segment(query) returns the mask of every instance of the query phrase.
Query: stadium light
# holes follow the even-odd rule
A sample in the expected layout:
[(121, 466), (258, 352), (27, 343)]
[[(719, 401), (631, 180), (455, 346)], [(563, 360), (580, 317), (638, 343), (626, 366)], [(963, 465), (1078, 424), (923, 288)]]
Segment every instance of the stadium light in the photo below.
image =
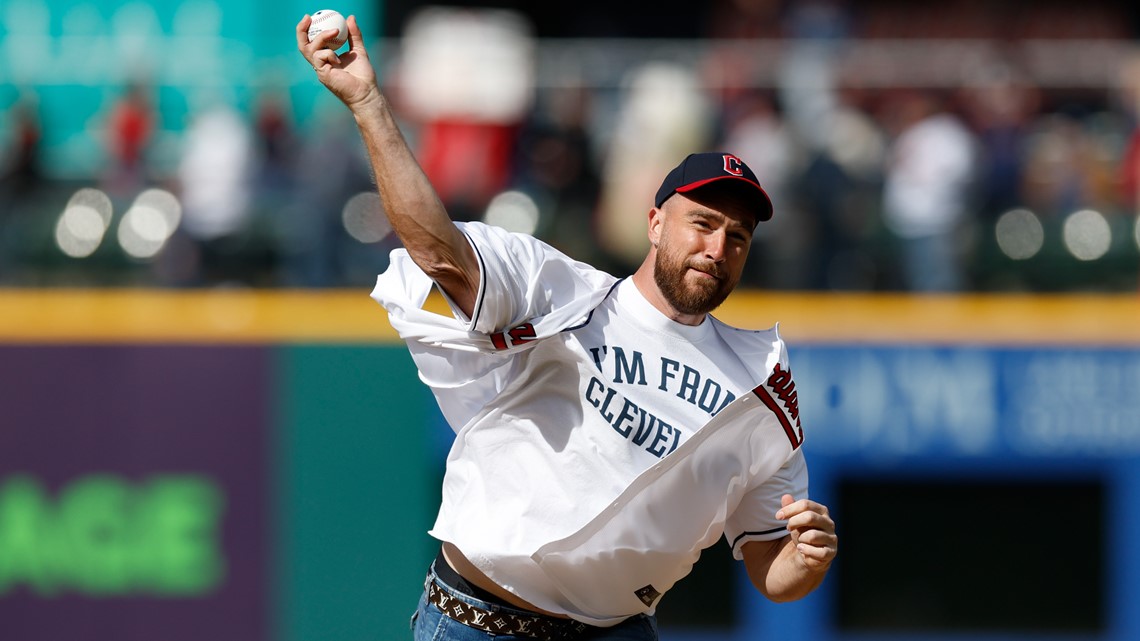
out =
[(118, 225), (117, 239), (120, 245), (127, 254), (137, 259), (151, 259), (159, 253), (176, 230), (181, 220), (181, 205), (176, 197), (168, 191), (157, 189), (149, 189), (139, 194)]
[(484, 220), (486, 224), (497, 226), (512, 232), (528, 234), (533, 234), (538, 226), (540, 214), (538, 206), (530, 196), (520, 191), (506, 191), (495, 196), (488, 205), (484, 215)]
[(1067, 217), (1063, 224), (1063, 241), (1069, 252), (1078, 260), (1087, 261), (1097, 260), (1106, 254), (1111, 244), (1112, 233), (1107, 221), (1101, 213), (1090, 209), (1084, 209), (1076, 212)]
[(392, 231), (385, 214), (378, 194), (374, 192), (362, 192), (351, 197), (345, 204), (342, 210), (342, 224), (350, 236), (362, 243), (369, 244), (381, 241)]
[(91, 255), (100, 246), (113, 214), (113, 208), (110, 198), (103, 191), (93, 188), (82, 188), (72, 195), (57, 221), (54, 238), (57, 246), (65, 254), (74, 258), (84, 258)]
[(1014, 260), (1025, 260), (1031, 258), (1039, 252), (1044, 242), (1044, 229), (1038, 217), (1031, 211), (1027, 209), (1014, 209), (1001, 215), (995, 225), (995, 235), (999, 247), (1005, 255)]

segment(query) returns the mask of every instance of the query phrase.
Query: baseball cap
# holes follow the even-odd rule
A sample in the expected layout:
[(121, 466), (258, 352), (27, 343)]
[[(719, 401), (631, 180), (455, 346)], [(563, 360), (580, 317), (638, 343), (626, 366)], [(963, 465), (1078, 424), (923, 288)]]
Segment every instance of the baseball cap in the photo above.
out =
[(773, 206), (771, 200), (760, 184), (753, 171), (739, 158), (732, 154), (720, 152), (691, 153), (666, 176), (656, 195), (655, 206), (660, 207), (674, 193), (686, 193), (714, 183), (719, 185), (744, 187), (736, 191), (748, 202), (750, 207), (756, 214), (758, 222), (770, 220), (773, 214)]

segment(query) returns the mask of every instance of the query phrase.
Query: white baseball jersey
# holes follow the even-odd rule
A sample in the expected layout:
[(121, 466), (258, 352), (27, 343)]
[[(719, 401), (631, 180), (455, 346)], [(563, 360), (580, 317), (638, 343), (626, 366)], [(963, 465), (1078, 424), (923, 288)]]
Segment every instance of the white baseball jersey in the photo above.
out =
[(611, 625), (638, 613), (653, 613), (662, 594), (689, 572), (702, 550), (724, 535), (739, 560), (744, 541), (784, 537), (784, 524), (773, 517), (785, 492), (804, 499), (807, 486), (796, 392), (785, 349), (775, 330), (749, 331), (728, 327), (711, 317), (695, 328), (671, 321), (649, 303), (630, 280), (621, 281), (570, 258), (534, 238), (475, 223), (459, 224), (480, 257), (481, 281), (473, 317), (434, 315), (421, 308), (434, 285), (401, 249), (393, 252), (391, 266), (378, 280), (373, 297), (383, 304), (457, 435), (447, 461), (442, 505), (431, 535), (454, 544), (492, 580), (536, 606), (596, 625)]

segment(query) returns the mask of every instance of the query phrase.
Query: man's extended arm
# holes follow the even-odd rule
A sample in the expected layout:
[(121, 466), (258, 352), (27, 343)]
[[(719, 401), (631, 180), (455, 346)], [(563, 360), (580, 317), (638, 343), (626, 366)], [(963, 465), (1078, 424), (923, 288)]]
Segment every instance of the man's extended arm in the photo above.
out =
[(418, 164), (399, 129), (386, 98), (380, 89), (354, 15), (347, 18), (350, 50), (340, 55), (322, 46), (335, 30), (321, 34), (309, 43), (307, 31), (312, 18), (307, 15), (298, 23), (296, 32), (298, 48), (313, 67), (319, 80), (350, 109), (359, 128), (369, 156), (380, 197), (392, 228), (418, 266), (439, 285), (465, 314), (471, 316), (479, 283), (479, 270), (476, 256), (468, 241), (451, 220), (434, 189)]
[(787, 520), (789, 535), (775, 541), (751, 541), (744, 544), (742, 551), (747, 571), (752, 583), (760, 592), (773, 601), (784, 602), (802, 598), (819, 586), (837, 553), (837, 538), (834, 524), (825, 506), (809, 500), (794, 501), (789, 494), (782, 498), (782, 508), (776, 515), (779, 520)]

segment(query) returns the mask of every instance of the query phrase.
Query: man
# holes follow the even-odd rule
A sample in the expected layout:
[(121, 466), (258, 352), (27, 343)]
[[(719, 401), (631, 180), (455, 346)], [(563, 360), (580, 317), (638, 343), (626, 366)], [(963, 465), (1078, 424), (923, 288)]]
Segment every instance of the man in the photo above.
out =
[[(702, 550), (724, 535), (757, 589), (776, 602), (801, 598), (820, 584), (836, 553), (837, 537), (826, 507), (808, 499), (796, 392), (783, 343), (774, 330), (755, 332), (729, 328), (708, 314), (731, 293), (742, 272), (756, 223), (771, 218), (771, 202), (745, 164), (730, 154), (693, 154), (667, 176), (648, 215), (649, 255), (631, 278), (621, 280), (573, 260), (534, 238), (475, 223), (453, 223), (405, 143), (379, 87), (354, 16), (349, 18), (350, 50), (339, 55), (323, 47), (332, 31), (308, 38), (308, 15), (297, 26), (297, 45), (320, 79), (353, 113), (367, 147), (386, 214), (405, 248), (393, 252), (391, 266), (378, 280), (373, 296), (384, 306), (457, 435), (447, 462), (442, 505), (432, 535), (442, 542), (413, 622), (415, 639), (657, 639), (654, 611), (664, 592), (689, 572)], [(444, 317), (421, 309), (433, 287), (442, 292), (454, 315)]]

